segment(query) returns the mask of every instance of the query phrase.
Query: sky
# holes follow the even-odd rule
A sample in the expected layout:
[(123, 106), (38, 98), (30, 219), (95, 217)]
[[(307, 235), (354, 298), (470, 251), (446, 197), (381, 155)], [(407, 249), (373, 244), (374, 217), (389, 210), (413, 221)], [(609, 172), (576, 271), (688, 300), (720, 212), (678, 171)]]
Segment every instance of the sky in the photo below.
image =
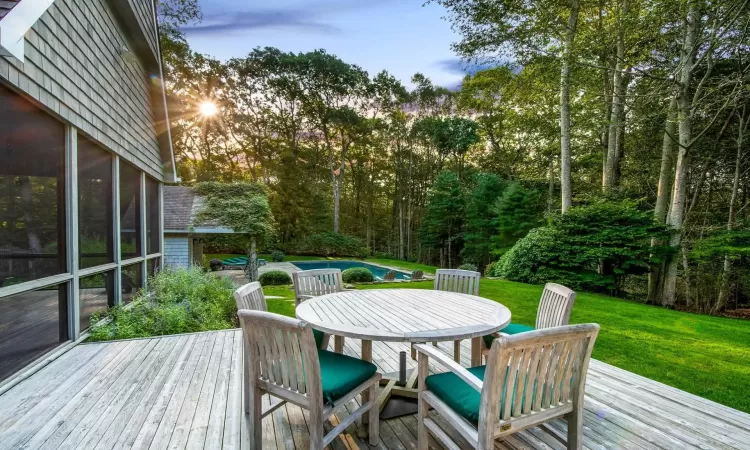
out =
[(438, 85), (449, 87), (457, 86), (464, 75), (465, 66), (456, 56), (449, 46), (459, 38), (451, 29), (449, 23), (441, 18), (446, 11), (436, 3), (423, 6), (423, 0), (275, 0), (262, 2), (257, 0), (200, 0), (204, 21), (183, 29), (192, 48), (197, 51), (222, 60), (244, 56), (257, 46), (269, 46), (292, 52), (304, 52), (322, 48), (347, 62), (359, 65), (372, 76), (385, 69), (409, 87), (412, 74), (422, 72)]

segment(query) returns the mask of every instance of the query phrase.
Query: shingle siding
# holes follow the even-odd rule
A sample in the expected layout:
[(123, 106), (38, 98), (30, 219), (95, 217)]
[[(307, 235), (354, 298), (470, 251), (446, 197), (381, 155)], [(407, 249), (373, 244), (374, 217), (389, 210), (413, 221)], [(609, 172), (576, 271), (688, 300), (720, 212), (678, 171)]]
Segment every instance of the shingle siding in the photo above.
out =
[(164, 255), (165, 266), (176, 267), (190, 267), (190, 250), (189, 250), (191, 239), (186, 237), (166, 237), (165, 240), (165, 257)]
[[(140, 62), (126, 63), (119, 50), (123, 47), (134, 48), (107, 0), (56, 0), (26, 35), (25, 50), (26, 60), (24, 64), (13, 58), (0, 58), (0, 76), (96, 141), (159, 180), (163, 180), (163, 169), (152, 104), (152, 86), (151, 75)], [(151, 0), (130, 0), (140, 21), (144, 21), (143, 27), (150, 28), (150, 46), (156, 46), (156, 31)], [(145, 15), (150, 9), (152, 18), (150, 27)]]

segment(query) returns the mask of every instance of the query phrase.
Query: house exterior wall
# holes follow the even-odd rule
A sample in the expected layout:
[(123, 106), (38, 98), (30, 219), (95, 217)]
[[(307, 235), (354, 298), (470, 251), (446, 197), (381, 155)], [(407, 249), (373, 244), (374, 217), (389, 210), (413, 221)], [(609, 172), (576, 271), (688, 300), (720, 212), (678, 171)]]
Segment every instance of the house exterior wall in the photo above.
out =
[(165, 266), (176, 268), (189, 267), (191, 264), (191, 257), (190, 253), (191, 239), (187, 237), (173, 237), (166, 235), (164, 241), (165, 250), (164, 261)]
[(13, 58), (0, 58), (0, 78), (13, 88), (31, 97), (51, 112), (95, 141), (158, 180), (165, 181), (163, 160), (159, 134), (167, 131), (157, 129), (154, 111), (163, 106), (161, 92), (159, 67), (152, 61), (158, 61), (157, 33), (152, 0), (127, 0), (153, 54), (131, 58), (123, 57), (122, 48), (134, 49), (137, 45), (128, 37), (131, 33), (113, 6), (118, 0), (81, 1), (77, 0), (56, 0), (26, 34), (25, 45), (25, 63)]
[[(91, 324), (92, 314), (132, 300), (132, 293), (162, 266), (164, 252), (163, 181), (172, 181), (173, 167), (165, 156), (165, 148), (171, 157), (168, 133), (157, 130), (157, 123), (165, 127), (164, 100), (161, 84), (156, 26), (152, 0), (56, 0), (27, 33), (24, 40), (24, 63), (13, 57), (0, 57), (0, 217), (14, 216), (14, 221), (0, 221), (0, 309), (0, 389), (27, 366), (43, 366), (46, 352), (80, 338)], [(134, 59), (120, 51), (123, 46), (133, 50)], [(10, 315), (20, 305), (24, 306), (23, 314)], [(86, 157), (96, 147), (96, 161)], [(50, 245), (38, 245), (40, 234)]]

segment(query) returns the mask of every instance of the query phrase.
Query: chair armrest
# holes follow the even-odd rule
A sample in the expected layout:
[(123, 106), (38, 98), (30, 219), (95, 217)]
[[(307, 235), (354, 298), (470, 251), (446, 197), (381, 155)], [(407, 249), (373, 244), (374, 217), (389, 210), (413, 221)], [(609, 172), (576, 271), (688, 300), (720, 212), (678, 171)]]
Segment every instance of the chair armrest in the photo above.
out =
[(423, 344), (419, 344), (414, 346), (418, 353), (424, 354), (452, 372), (468, 384), (474, 389), (480, 392), (482, 391), (483, 383), (480, 379), (471, 373), (453, 360), (452, 358), (431, 346)]

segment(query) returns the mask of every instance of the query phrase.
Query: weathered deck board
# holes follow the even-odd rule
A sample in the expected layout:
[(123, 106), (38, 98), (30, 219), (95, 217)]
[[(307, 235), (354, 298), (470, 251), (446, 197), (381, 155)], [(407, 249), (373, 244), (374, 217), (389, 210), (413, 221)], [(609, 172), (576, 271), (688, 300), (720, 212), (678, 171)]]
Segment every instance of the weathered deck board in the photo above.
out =
[[(247, 427), (242, 410), (242, 356), (239, 330), (230, 330), (159, 338), (78, 345), (38, 372), (0, 396), (0, 449), (84, 449), (107, 450), (141, 449), (225, 449), (250, 450)], [(664, 449), (687, 448), (750, 449), (750, 415), (723, 406), (597, 361), (592, 361), (587, 386), (584, 433), (586, 449)], [(300, 450), (309, 448), (308, 413), (293, 405), (284, 405), (264, 420), (263, 450)], [(416, 448), (416, 416), (409, 416), (381, 422), (381, 440), (377, 447), (369, 447), (353, 428), (331, 443), (330, 450), (410, 450)], [(496, 445), (496, 449), (565, 449), (566, 422), (559, 420), (517, 434)], [(374, 343), (373, 358), (383, 372), (397, 371), (398, 351), (408, 351), (408, 345), (396, 343)], [(326, 425), (328, 431), (357, 407), (353, 401)], [(346, 354), (359, 355), (361, 343), (355, 339), (346, 339)], [(468, 365), (470, 355), (468, 342), (463, 342), (462, 363)], [(439, 348), (452, 353), (452, 343), (441, 343)], [(430, 449), (439, 450), (439, 445), (432, 440)], [(276, 401), (265, 397), (264, 406)]]

